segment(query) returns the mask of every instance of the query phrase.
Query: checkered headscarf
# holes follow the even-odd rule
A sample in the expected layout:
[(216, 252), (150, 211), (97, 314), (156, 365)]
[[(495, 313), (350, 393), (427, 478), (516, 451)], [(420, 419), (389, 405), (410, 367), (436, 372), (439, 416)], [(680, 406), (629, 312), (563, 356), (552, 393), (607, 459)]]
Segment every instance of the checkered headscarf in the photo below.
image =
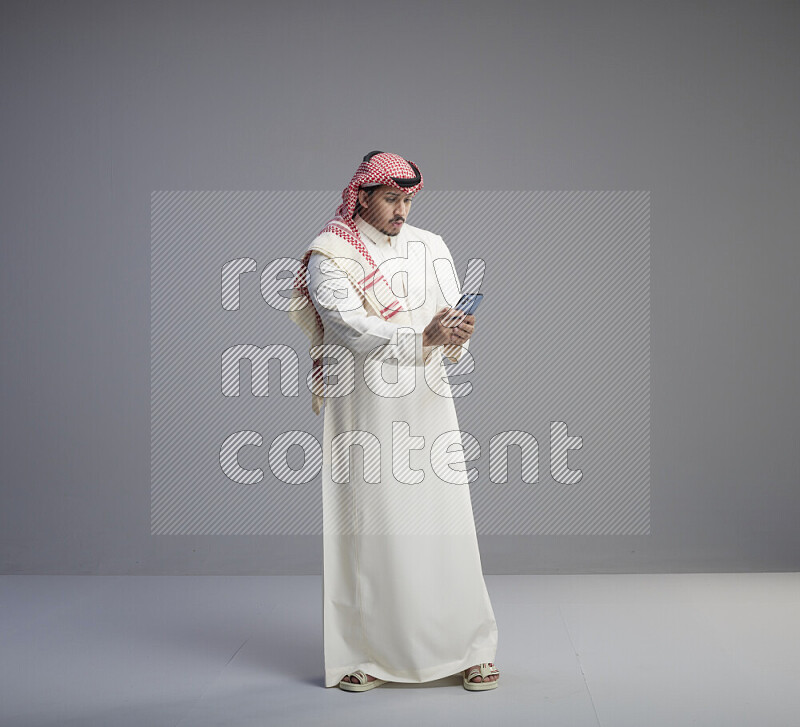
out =
[(414, 193), (423, 187), (422, 175), (413, 163), (396, 154), (374, 151), (365, 156), (347, 187), (342, 192), (342, 204), (337, 208), (335, 220), (341, 220), (352, 229), (357, 238), (358, 232), (353, 219), (358, 198), (358, 190), (362, 187), (385, 185), (392, 186), (407, 193)]

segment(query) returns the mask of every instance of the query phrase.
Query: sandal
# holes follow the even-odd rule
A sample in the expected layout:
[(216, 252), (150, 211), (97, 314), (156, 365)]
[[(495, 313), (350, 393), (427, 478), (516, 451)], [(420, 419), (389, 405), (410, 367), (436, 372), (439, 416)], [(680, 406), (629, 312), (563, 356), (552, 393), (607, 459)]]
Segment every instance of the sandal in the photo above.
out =
[(472, 667), (465, 676), (462, 670), (462, 680), (464, 688), (471, 691), (481, 691), (496, 688), (499, 682), (499, 678), (495, 680), (476, 682), (469, 681), (480, 674), (482, 681), (486, 677), (493, 674), (499, 674), (499, 670), (490, 663), (482, 663), (480, 666)]
[(348, 682), (341, 680), (338, 685), (340, 689), (348, 691), (358, 692), (365, 691), (375, 688), (386, 682), (386, 680), (376, 678), (369, 682), (366, 673), (362, 670), (358, 670), (345, 676), (356, 677), (359, 683)]

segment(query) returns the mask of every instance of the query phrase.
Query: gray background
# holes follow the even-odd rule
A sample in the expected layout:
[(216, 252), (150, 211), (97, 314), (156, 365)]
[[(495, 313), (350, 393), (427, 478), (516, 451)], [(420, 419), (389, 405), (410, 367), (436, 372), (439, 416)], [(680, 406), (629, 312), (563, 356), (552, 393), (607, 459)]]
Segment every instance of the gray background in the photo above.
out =
[[(151, 536), (150, 531), (149, 329), (149, 210), (151, 190), (337, 190), (343, 187), (362, 155), (373, 148), (395, 151), (420, 163), (429, 190), (650, 190), (652, 255), (652, 494), (650, 535), (481, 536), (485, 573), (795, 570), (800, 560), (796, 414), (798, 410), (798, 127), (798, 5), (794, 3), (436, 3), (4, 3), (0, 6), (2, 69), (2, 451), (1, 568), (3, 573), (320, 573), (320, 536)], [(501, 239), (496, 245), (512, 254), (526, 239)], [(464, 260), (457, 240), (450, 241), (455, 259)]]

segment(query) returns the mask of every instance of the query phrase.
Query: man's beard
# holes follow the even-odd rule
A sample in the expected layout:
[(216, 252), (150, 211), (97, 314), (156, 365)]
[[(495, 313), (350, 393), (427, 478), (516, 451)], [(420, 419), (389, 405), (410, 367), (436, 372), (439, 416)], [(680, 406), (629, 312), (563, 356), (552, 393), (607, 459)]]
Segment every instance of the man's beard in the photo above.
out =
[[(390, 221), (387, 226), (388, 229), (384, 229), (383, 232), (388, 236), (397, 236), (402, 228), (402, 224), (396, 229), (393, 224), (394, 221)], [(404, 220), (403, 223), (404, 225)]]

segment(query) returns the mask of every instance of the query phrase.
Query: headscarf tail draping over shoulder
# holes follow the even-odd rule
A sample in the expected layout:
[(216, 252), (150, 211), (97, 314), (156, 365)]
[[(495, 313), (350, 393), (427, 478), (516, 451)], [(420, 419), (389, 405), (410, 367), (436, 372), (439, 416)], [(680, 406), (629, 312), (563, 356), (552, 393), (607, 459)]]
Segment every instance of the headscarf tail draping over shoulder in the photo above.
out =
[[(309, 337), (312, 362), (311, 383), (312, 407), (315, 414), (319, 414), (324, 398), (324, 383), (322, 346), (324, 338), (324, 326), (308, 292), (309, 277), (307, 268), (310, 255), (317, 250), (330, 258), (345, 257), (355, 259), (368, 274), (356, 281), (350, 270), (344, 270), (360, 295), (368, 312), (396, 322), (407, 320), (405, 310), (395, 296), (388, 281), (384, 278), (362, 240), (354, 219), (359, 189), (363, 186), (388, 185), (407, 193), (414, 193), (423, 187), (422, 176), (415, 164), (396, 154), (374, 151), (365, 156), (348, 185), (342, 192), (342, 202), (337, 208), (334, 216), (323, 228), (304, 253), (301, 267), (292, 283), (292, 297), (289, 316)], [(380, 303), (375, 294), (375, 286), (383, 286)], [(320, 240), (323, 233), (333, 233), (336, 237), (327, 235)], [(382, 300), (390, 300), (389, 305), (381, 305)]]

